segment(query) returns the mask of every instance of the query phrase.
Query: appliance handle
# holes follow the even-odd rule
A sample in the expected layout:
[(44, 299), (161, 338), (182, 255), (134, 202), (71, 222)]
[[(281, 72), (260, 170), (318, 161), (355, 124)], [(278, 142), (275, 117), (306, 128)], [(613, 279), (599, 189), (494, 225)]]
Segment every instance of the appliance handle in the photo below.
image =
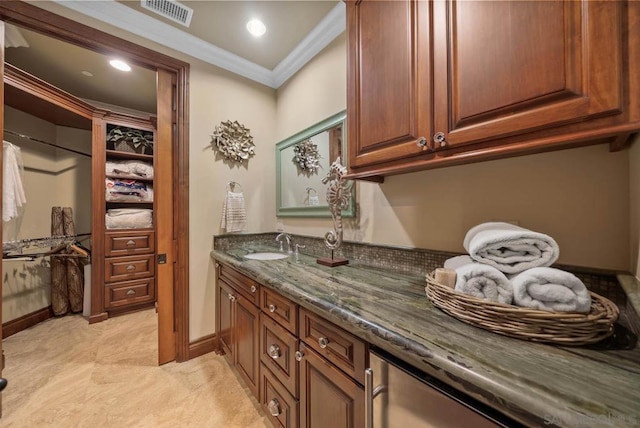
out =
[(365, 428), (373, 428), (373, 372), (371, 368), (366, 368), (365, 373)]

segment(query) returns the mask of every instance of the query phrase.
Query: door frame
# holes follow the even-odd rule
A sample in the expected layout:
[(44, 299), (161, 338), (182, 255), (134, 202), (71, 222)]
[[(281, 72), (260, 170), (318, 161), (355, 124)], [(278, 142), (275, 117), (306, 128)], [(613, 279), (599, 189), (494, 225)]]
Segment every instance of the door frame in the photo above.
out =
[[(155, 71), (162, 70), (169, 72), (175, 86), (173, 92), (174, 100), (167, 100), (169, 104), (175, 106), (172, 128), (174, 133), (173, 150), (173, 166), (174, 198), (173, 203), (174, 221), (175, 263), (173, 287), (173, 332), (167, 332), (175, 335), (175, 359), (179, 362), (189, 360), (189, 326), (188, 279), (189, 184), (188, 180), (189, 160), (188, 140), (189, 110), (188, 88), (189, 84), (189, 64), (184, 62), (47, 11), (21, 1), (1, 1), (0, 6), (0, 20), (18, 25), (60, 40), (107, 55), (118, 55), (138, 65)], [(4, 77), (3, 61), (0, 65), (0, 78)], [(2, 45), (0, 57), (4, 59), (4, 47)], [(4, 95), (4, 87), (0, 91), (0, 100)]]

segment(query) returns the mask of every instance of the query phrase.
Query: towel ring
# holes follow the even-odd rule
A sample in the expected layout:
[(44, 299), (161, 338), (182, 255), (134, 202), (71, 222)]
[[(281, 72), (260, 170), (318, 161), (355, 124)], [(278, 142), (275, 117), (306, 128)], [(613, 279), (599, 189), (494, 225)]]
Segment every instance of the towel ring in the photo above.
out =
[(306, 189), (308, 195), (310, 195), (311, 190), (312, 191), (316, 193), (317, 195), (317, 191), (314, 188), (308, 187)]
[(230, 191), (235, 191), (235, 187), (238, 186), (239, 186), (240, 190), (240, 192), (243, 192), (243, 188), (241, 184), (237, 182), (233, 181), (229, 181), (227, 184), (227, 190)]

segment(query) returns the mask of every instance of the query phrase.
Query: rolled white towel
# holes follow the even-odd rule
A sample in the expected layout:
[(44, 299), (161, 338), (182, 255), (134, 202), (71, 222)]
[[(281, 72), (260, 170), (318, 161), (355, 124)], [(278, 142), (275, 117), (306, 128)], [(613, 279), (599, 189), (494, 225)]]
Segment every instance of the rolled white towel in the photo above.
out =
[(554, 239), (547, 235), (503, 222), (490, 222), (478, 225), (470, 229), (465, 236), (463, 245), (473, 260), (490, 265), (505, 273), (514, 274), (536, 267), (542, 267), (549, 266), (557, 260), (559, 255), (559, 248)]
[(589, 313), (591, 306), (591, 297), (584, 283), (574, 275), (568, 272), (553, 268), (545, 267), (540, 267), (527, 270), (511, 278), (514, 294), (514, 303), (519, 306), (549, 311)]
[(513, 288), (511, 283), (505, 275), (494, 267), (484, 264), (474, 262), (468, 257), (469, 263), (463, 264), (461, 259), (457, 258), (457, 260), (449, 264), (450, 267), (454, 263), (458, 265), (454, 269), (457, 275), (456, 278), (455, 290), (478, 298), (501, 303), (511, 304), (513, 299)]
[(444, 266), (442, 266), (446, 269), (450, 269), (454, 270), (460, 267), (472, 263), (476, 263), (470, 256), (466, 255), (459, 255), (461, 256), (456, 256), (448, 259), (444, 262)]

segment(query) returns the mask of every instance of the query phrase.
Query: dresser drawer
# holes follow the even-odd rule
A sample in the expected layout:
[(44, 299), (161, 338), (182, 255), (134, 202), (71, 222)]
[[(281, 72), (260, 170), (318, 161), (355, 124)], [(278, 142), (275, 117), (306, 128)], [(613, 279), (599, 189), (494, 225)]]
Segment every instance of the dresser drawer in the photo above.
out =
[(242, 274), (227, 266), (219, 263), (219, 276), (223, 279), (246, 298), (254, 304), (254, 305), (259, 306), (260, 300), (260, 285), (256, 282)]
[(105, 282), (113, 282), (129, 280), (154, 276), (155, 272), (154, 254), (143, 256), (132, 256), (111, 258), (105, 259)]
[(105, 235), (105, 257), (121, 256), (153, 253), (155, 250), (155, 235), (153, 231), (127, 231), (123, 232), (107, 232)]
[(261, 367), (260, 389), (259, 398), (261, 406), (267, 417), (274, 427), (279, 428), (298, 428), (299, 402), (293, 397), (289, 393), (278, 381), (264, 364)]
[(261, 291), (261, 308), (263, 312), (276, 321), (294, 335), (297, 334), (298, 326), (298, 306), (286, 298), (273, 291), (263, 287)]
[(128, 281), (105, 285), (105, 309), (111, 309), (139, 303), (151, 302), (155, 300), (155, 282), (154, 278), (147, 278), (147, 279)]
[(314, 314), (300, 307), (300, 327), (299, 336), (301, 340), (358, 382), (364, 385), (364, 372), (366, 365), (366, 343), (350, 333)]
[(298, 341), (296, 337), (270, 318), (263, 312), (260, 316), (260, 359), (263, 364), (269, 368), (274, 375), (282, 384), (294, 397), (298, 397), (298, 365), (295, 357), (295, 353), (297, 349)]

